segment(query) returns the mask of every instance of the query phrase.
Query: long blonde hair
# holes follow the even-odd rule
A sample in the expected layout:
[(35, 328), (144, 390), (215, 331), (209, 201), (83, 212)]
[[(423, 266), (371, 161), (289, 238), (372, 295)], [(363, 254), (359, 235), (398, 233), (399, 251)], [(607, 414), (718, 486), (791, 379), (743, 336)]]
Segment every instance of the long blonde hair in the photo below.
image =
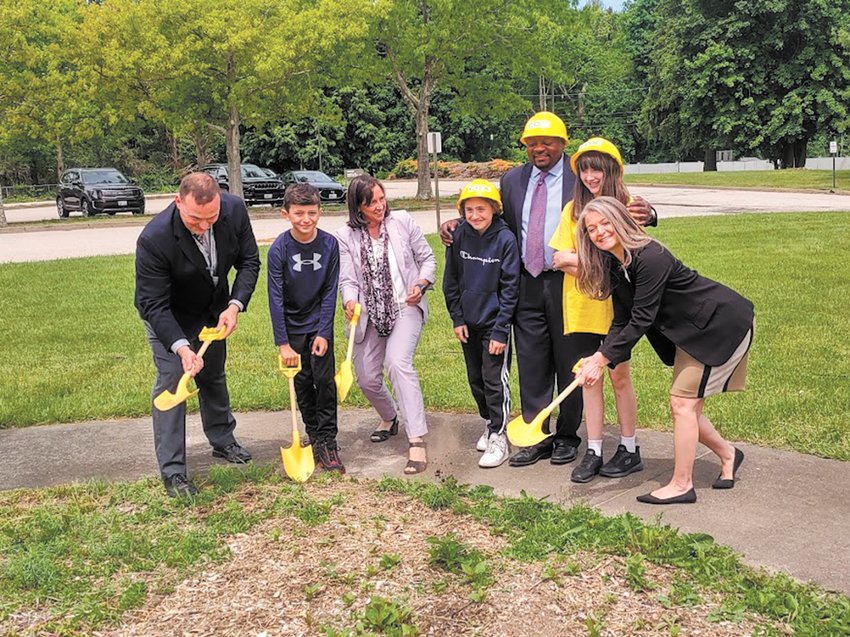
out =
[(580, 292), (592, 298), (601, 300), (610, 297), (612, 290), (611, 276), (607, 264), (606, 251), (599, 249), (590, 239), (586, 226), (586, 218), (589, 212), (596, 212), (611, 223), (615, 234), (624, 251), (623, 267), (628, 267), (632, 260), (632, 251), (653, 241), (633, 219), (624, 205), (617, 198), (601, 196), (589, 202), (581, 212), (577, 224), (577, 251), (579, 263), (577, 285)]

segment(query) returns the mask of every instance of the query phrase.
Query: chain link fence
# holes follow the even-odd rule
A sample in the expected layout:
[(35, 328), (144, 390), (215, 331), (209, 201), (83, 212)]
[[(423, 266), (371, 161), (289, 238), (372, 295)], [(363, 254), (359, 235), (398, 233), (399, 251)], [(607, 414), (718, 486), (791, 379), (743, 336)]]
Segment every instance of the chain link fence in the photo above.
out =
[(46, 200), (50, 201), (54, 200), (58, 191), (58, 184), (50, 184), (0, 186), (0, 193), (3, 199), (6, 204), (19, 202), (38, 201)]

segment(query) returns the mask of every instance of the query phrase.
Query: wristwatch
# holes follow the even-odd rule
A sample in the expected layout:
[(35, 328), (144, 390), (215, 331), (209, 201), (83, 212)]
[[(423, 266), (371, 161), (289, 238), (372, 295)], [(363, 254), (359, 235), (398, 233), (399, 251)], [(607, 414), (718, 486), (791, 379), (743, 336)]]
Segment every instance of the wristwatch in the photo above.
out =
[(422, 294), (423, 296), (427, 290), (430, 284), (426, 284), (418, 283), (414, 285), (419, 288)]

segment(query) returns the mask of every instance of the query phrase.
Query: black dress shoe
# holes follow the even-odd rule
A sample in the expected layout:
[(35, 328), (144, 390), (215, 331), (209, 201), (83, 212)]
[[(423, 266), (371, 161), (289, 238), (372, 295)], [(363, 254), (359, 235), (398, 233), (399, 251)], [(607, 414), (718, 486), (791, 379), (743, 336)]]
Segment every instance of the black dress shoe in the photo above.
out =
[(735, 478), (737, 471), (743, 462), (744, 456), (743, 452), (739, 449), (735, 447), (735, 454), (733, 468), (733, 475), (731, 479), (723, 479), (721, 473), (712, 485), (712, 489), (730, 489), (734, 487), (735, 483)]
[(245, 464), (253, 459), (252, 458), (251, 454), (237, 443), (235, 442), (223, 448), (214, 447), (212, 453), (212, 457), (224, 458), (227, 462), (239, 464)]
[(571, 482), (582, 483), (586, 483), (592, 481), (599, 472), (603, 464), (602, 456), (597, 456), (594, 450), (588, 449), (580, 464), (572, 471), (571, 478)]
[(189, 481), (185, 475), (181, 474), (177, 474), (163, 478), (165, 489), (167, 493), (170, 497), (176, 497), (193, 496), (198, 494), (198, 489)]
[(651, 493), (635, 497), (637, 501), (644, 503), (656, 505), (661, 505), (685, 503), (695, 503), (697, 499), (695, 491), (692, 487), (690, 490), (682, 494), (668, 498), (660, 498), (653, 496)]
[(509, 466), (519, 467), (532, 465), (542, 459), (549, 458), (552, 456), (552, 444), (548, 439), (536, 445), (521, 448), (516, 454), (509, 459)]
[(395, 436), (398, 432), (398, 417), (394, 416), (389, 429), (375, 429), (370, 436), (370, 441), (375, 443), (387, 441), (390, 436)]
[(561, 441), (554, 441), (550, 462), (552, 465), (560, 465), (567, 464), (574, 461), (577, 457), (577, 448)]

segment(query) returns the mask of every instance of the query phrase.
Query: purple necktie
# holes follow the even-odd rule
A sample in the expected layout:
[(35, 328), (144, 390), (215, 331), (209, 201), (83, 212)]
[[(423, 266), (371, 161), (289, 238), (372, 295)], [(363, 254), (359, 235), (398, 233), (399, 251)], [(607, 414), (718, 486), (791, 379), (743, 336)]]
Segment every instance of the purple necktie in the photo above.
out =
[(547, 170), (541, 172), (533, 192), (530, 207), (524, 262), (526, 269), (533, 277), (537, 277), (545, 269), (545, 248), (544, 243), (546, 211), (548, 194), (545, 180), (548, 174)]

